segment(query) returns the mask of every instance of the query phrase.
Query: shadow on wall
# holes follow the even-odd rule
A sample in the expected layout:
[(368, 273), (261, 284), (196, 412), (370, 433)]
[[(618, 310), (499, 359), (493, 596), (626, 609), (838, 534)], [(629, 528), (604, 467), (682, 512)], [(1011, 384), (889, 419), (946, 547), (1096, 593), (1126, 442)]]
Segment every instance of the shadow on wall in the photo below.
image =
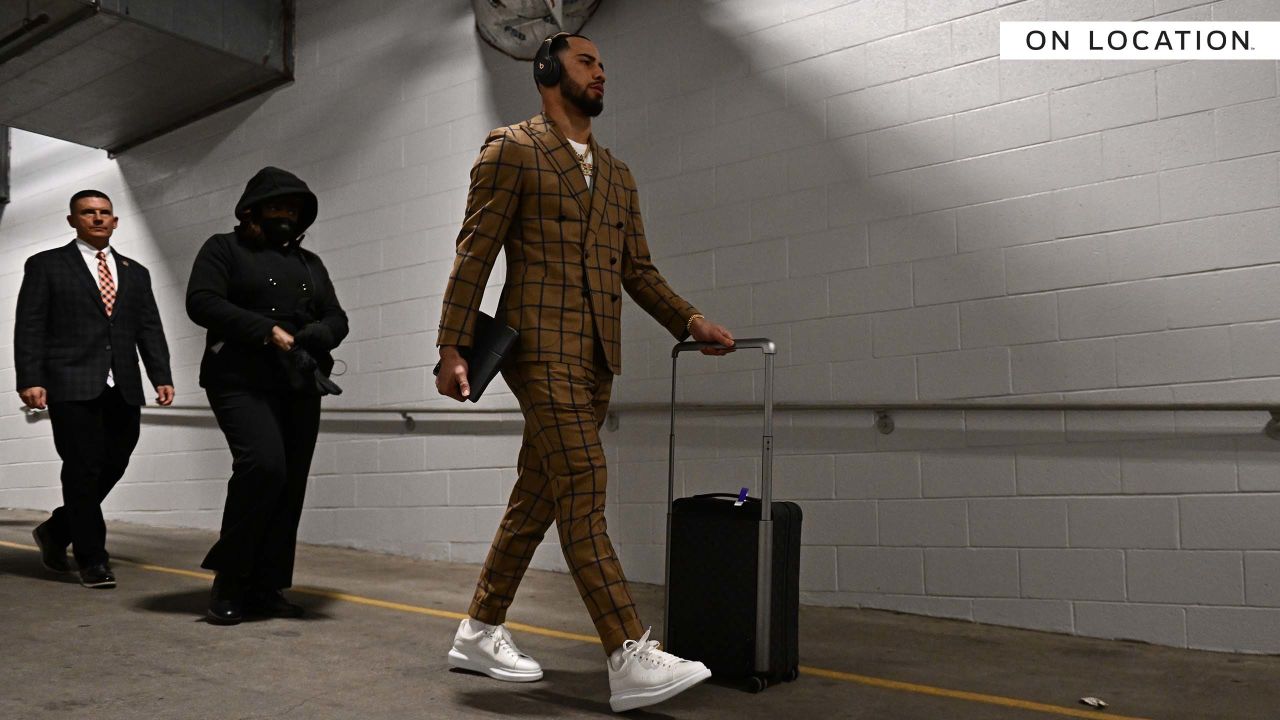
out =
[[(819, 271), (866, 266), (868, 221), (906, 211), (907, 197), (866, 183), (866, 136), (856, 134), (827, 140), (826, 98), (858, 88), (858, 55), (800, 73), (791, 65), (762, 69), (777, 60), (778, 49), (751, 46), (745, 28), (724, 26), (725, 11), (716, 3), (635, 3), (605, 2), (583, 31), (599, 42), (610, 78), (607, 110), (596, 125), (601, 139), (629, 164), (639, 181), (652, 249), (673, 284), (713, 317), (742, 334), (769, 334), (789, 346), (793, 339), (777, 309), (753, 304), (752, 289), (711, 264), (712, 251), (750, 245), (781, 249), (793, 268), (813, 266), (812, 277), (794, 277), (796, 285), (826, 285)], [(408, 231), (395, 212), (399, 206), (465, 183), (466, 166), (451, 160), (422, 173), (422, 159), (411, 165), (406, 156), (440, 140), (438, 123), (455, 115), (478, 120), (455, 129), (441, 153), (475, 155), (485, 138), (479, 122), (488, 114), (504, 125), (536, 114), (540, 103), (528, 64), (502, 55), (479, 39), (469, 5), (396, 3), (379, 13), (345, 2), (300, 14), (297, 81), (127, 152), (117, 160), (140, 224), (157, 240), (157, 257), (145, 258), (159, 277), (170, 279), (171, 304), (177, 302), (192, 259), (207, 236), (233, 227), (232, 208), (248, 177), (264, 164), (277, 164), (302, 175), (321, 197), (321, 223), (336, 217), (335, 226), (370, 228), (370, 240)], [(318, 227), (309, 245), (322, 253), (354, 244), (351, 234)], [(483, 63), (478, 88), (459, 74), (460, 61), (478, 53)], [(733, 373), (756, 359), (730, 357), (706, 365)], [(628, 322), (633, 337), (658, 338), (648, 320)], [(458, 87), (457, 105), (436, 96), (428, 107), (426, 95)], [(403, 151), (399, 165), (379, 163)], [(179, 306), (165, 317), (186, 320)], [(647, 390), (643, 380), (626, 386)]]
[(436, 174), (405, 166), (397, 146), (393, 163), (377, 164), (389, 156), (386, 145), (411, 142), (405, 134), (427, 130), (426, 94), (451, 84), (458, 64), (449, 60), (469, 38), (451, 29), (471, 23), (470, 9), (462, 4), (399, 3), (383, 12), (371, 12), (363, 2), (311, 6), (299, 14), (299, 43), (294, 82), (133, 149), (117, 158), (125, 188), (137, 209), (138, 230), (155, 237), (156, 253), (143, 259), (166, 287), (156, 286), (177, 372), (187, 387), (195, 388), (195, 368), (203, 351), (203, 332), (188, 321), (184, 308), (185, 285), (196, 253), (210, 235), (231, 231), (236, 222), (232, 211), (248, 179), (264, 165), (277, 165), (300, 175), (320, 197), (320, 216), (306, 246), (322, 254), (339, 280), (344, 265), (340, 250), (366, 240), (378, 240), (400, 230), (400, 204), (432, 192), (423, 182)]
[[(876, 118), (884, 109), (873, 93), (863, 93), (865, 57), (862, 45), (824, 55), (816, 51), (817, 40), (796, 39), (799, 49), (753, 43), (749, 24), (731, 25), (731, 12), (716, 2), (693, 3), (604, 3), (582, 31), (599, 45), (608, 78), (605, 113), (595, 122), (599, 138), (633, 170), (639, 185), (650, 244), (664, 272), (696, 305), (743, 336), (765, 333), (791, 348), (788, 310), (754, 298), (749, 284), (777, 280), (798, 303), (822, 305), (811, 317), (827, 315), (825, 273), (868, 266), (868, 224), (909, 213), (908, 187), (868, 174), (866, 132), (900, 122)], [(528, 62), (514, 61), (475, 39), (486, 68), (488, 100), (503, 123), (515, 123), (538, 112), (538, 97)], [(753, 245), (775, 262), (769, 269), (749, 268), (752, 277), (734, 277), (728, 263), (712, 262), (711, 253)], [(746, 355), (714, 361), (721, 373), (759, 368), (758, 358)], [(792, 387), (778, 397), (791, 401), (830, 400), (829, 387), (815, 390)], [(629, 337), (666, 342), (649, 321), (628, 322)], [(827, 99), (842, 95), (838, 123), (828, 126)], [(930, 244), (928, 222), (910, 229), (915, 243)], [(641, 396), (662, 398), (660, 382), (654, 382)], [(645, 386), (628, 380), (625, 390)]]
[(116, 161), (125, 182), (124, 189), (138, 212), (137, 221), (149, 230), (160, 246), (162, 259), (173, 264), (174, 277), (185, 278), (190, 266), (177, 265), (179, 258), (193, 257), (204, 237), (195, 238), (190, 230), (194, 226), (208, 227), (218, 222), (222, 232), (233, 222), (231, 207), (218, 208), (218, 201), (238, 182), (241, 187), (249, 175), (239, 178), (233, 176), (240, 165), (252, 165), (258, 153), (244, 153), (235, 149), (252, 146), (246, 136), (258, 131), (264, 123), (259, 119), (274, 96), (288, 91), (285, 86), (250, 99), (194, 124), (136, 147), (118, 156)]
[[(375, 204), (361, 208), (361, 200), (375, 196), (384, 207), (408, 200), (421, 187), (394, 174), (380, 184), (381, 193), (333, 192), (375, 173), (363, 164), (373, 144), (384, 139), (396, 139), (426, 122), (425, 93), (450, 83), (450, 55), (463, 40), (452, 41), (450, 29), (471, 22), (470, 9), (461, 3), (441, 5), (408, 2), (385, 12), (370, 12), (362, 3), (343, 3), (299, 13), (299, 49), (294, 82), (133, 149), (117, 159), (142, 221), (165, 246), (165, 260), (173, 264), (174, 277), (185, 280), (196, 251), (211, 234), (229, 231), (235, 224), (233, 209), (248, 179), (264, 165), (277, 165), (300, 175), (321, 197), (320, 221), (356, 211), (381, 209)], [(311, 242), (317, 250), (340, 248), (352, 239), (317, 233)], [(436, 28), (437, 33), (406, 32), (406, 28)]]
[[(582, 31), (599, 45), (609, 79), (605, 113), (596, 122), (597, 135), (634, 171), (640, 186), (650, 244), (659, 266), (681, 293), (741, 336), (766, 335), (780, 342), (778, 399), (792, 402), (919, 398), (918, 381), (907, 355), (895, 352), (874, 375), (894, 370), (893, 382), (805, 377), (799, 358), (823, 354), (823, 334), (854, 334), (855, 315), (918, 306), (938, 310), (955, 303), (944, 298), (859, 299), (842, 271), (874, 267), (882, 285), (893, 270), (897, 288), (912, 293), (912, 261), (974, 252), (957, 245), (956, 208), (1045, 191), (983, 170), (989, 163), (942, 175), (913, 172), (930, 163), (930, 147), (899, 161), (868, 145), (868, 137), (903, 143), (881, 133), (921, 118), (908, 114), (907, 81), (885, 71), (886, 59), (871, 56), (866, 40), (823, 55), (822, 38), (793, 33), (786, 42), (760, 42), (752, 32), (782, 19), (757, 22), (723, 3), (604, 2)], [(852, 427), (834, 428), (834, 415), (795, 415), (786, 426), (794, 445), (812, 452), (907, 449), (1168, 438), (1176, 432), (1174, 414), (1089, 419), (1083, 414), (1018, 415), (1016, 420), (949, 413), (912, 416), (894, 436), (878, 436), (862, 415)], [(628, 371), (615, 388), (615, 400), (665, 401), (668, 391), (666, 350), (671, 340), (630, 303), (624, 309)], [(514, 61), (473, 37), (485, 66), (487, 99), (502, 123), (519, 122), (537, 111), (538, 97), (528, 62)], [(714, 383), (682, 383), (683, 400), (721, 401), (760, 397), (759, 357), (745, 354), (681, 366), (683, 375), (719, 370)], [(1254, 438), (1263, 420), (1231, 418), (1231, 429), (1216, 420), (1204, 437)], [(908, 183), (915, 179), (940, 193), (913, 205)], [(1030, 64), (1019, 71), (1033, 78), (1051, 66)], [(866, 326), (851, 343), (871, 343)], [(933, 388), (931, 397), (950, 397), (950, 388)], [(1176, 421), (1177, 436), (1188, 437), (1180, 415)], [(1052, 235), (1053, 216), (1038, 219)], [(718, 447), (740, 444), (717, 436)]]
[[(724, 5), (705, 0), (694, 3), (605, 2), (581, 31), (598, 44), (608, 76), (605, 113), (594, 123), (598, 138), (631, 168), (639, 186), (648, 240), (657, 264), (676, 289), (712, 318), (730, 327), (738, 337), (767, 336), (779, 342), (783, 367), (795, 342), (789, 311), (758, 297), (752, 283), (778, 280), (796, 304), (819, 303), (818, 318), (829, 314), (825, 273), (868, 266), (868, 224), (909, 212), (907, 188), (868, 178), (866, 130), (887, 125), (873, 120), (881, 110), (872, 94), (846, 95), (862, 88), (865, 62), (861, 46), (812, 62), (792, 63), (821, 53), (753, 44), (746, 25), (734, 26)], [(669, 397), (669, 337), (630, 302), (624, 308), (626, 369), (615, 390), (615, 400), (661, 401)], [(485, 66), (488, 100), (503, 124), (518, 122), (538, 112), (539, 102), (529, 63), (510, 59), (474, 37)], [(762, 392), (759, 354), (745, 353), (718, 359), (699, 358), (683, 366), (682, 375), (717, 370), (716, 383), (682, 383), (681, 398), (687, 401), (759, 400)], [(789, 419), (781, 431), (798, 447), (876, 445), (871, 422), (833, 427), (832, 417), (806, 415)], [(830, 384), (779, 384), (779, 401), (831, 401)], [(714, 433), (710, 444), (719, 447), (750, 447), (759, 434), (754, 422)], [(857, 105), (843, 114), (838, 132), (828, 132), (827, 98), (839, 95)], [(725, 257), (769, 257), (767, 270), (736, 264), (753, 277), (734, 277), (735, 263), (721, 261)], [(622, 448), (651, 439), (624, 431), (612, 439)], [(837, 320), (819, 321), (840, 333)], [(646, 379), (645, 364), (655, 369)]]

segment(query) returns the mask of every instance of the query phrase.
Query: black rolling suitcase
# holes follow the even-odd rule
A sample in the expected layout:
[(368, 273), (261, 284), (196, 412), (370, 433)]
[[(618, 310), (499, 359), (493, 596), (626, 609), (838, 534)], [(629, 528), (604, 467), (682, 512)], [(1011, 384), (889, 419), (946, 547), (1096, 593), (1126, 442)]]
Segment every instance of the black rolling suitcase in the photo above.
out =
[(772, 502), (772, 432), (774, 343), (764, 338), (738, 340), (737, 349), (758, 348), (765, 353), (764, 420), (761, 498), (746, 498), (746, 493), (701, 495), (674, 499), (676, 364), (679, 353), (704, 347), (704, 343), (684, 342), (673, 348), (664, 649), (678, 656), (705, 662), (715, 679), (742, 683), (754, 693), (780, 681), (793, 681), (798, 675), (798, 632), (799, 570), (802, 512), (794, 502)]

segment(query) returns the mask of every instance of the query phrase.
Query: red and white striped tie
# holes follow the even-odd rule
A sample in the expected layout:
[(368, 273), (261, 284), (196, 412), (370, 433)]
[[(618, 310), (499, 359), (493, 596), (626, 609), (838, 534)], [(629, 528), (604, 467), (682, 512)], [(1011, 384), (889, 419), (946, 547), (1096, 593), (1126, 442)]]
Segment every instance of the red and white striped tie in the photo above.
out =
[(106, 256), (103, 251), (99, 251), (96, 255), (98, 262), (98, 268), (99, 286), (101, 297), (105, 307), (106, 314), (110, 316), (113, 310), (113, 306), (116, 298), (116, 286), (109, 267), (106, 260)]

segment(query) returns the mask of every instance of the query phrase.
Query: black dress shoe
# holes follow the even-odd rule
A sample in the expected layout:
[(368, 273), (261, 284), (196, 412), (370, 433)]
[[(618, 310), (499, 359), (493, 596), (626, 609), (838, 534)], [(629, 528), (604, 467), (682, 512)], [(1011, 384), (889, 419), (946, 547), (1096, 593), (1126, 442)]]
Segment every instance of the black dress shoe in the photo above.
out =
[(305, 610), (300, 606), (288, 601), (279, 589), (269, 589), (255, 588), (246, 595), (244, 606), (246, 612), (255, 615), (276, 618), (299, 618), (303, 616)]
[(210, 604), (207, 613), (207, 618), (210, 623), (218, 625), (237, 625), (243, 620), (244, 586), (240, 580), (220, 573), (216, 575), (212, 588)]
[(107, 589), (116, 588), (116, 578), (107, 562), (98, 562), (79, 569), (80, 584), (86, 588)]
[(39, 549), (43, 566), (50, 571), (58, 573), (69, 573), (71, 569), (66, 557), (66, 545), (59, 546), (46, 526), (42, 523), (32, 530), (33, 537)]

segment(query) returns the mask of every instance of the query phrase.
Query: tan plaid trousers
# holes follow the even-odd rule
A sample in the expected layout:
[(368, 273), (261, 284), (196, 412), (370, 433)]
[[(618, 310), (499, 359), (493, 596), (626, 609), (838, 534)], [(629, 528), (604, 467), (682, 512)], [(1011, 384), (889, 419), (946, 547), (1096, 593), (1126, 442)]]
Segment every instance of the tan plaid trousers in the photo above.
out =
[(566, 561), (607, 653), (611, 653), (627, 639), (638, 639), (644, 632), (615, 552), (607, 534), (605, 516), (606, 462), (598, 431), (606, 416), (613, 378), (606, 361), (599, 352), (594, 366), (565, 363), (527, 362), (510, 364), (502, 373), (518, 400), (525, 419), (522, 448), (518, 460), (518, 478), (482, 571), (468, 614), (487, 624), (501, 624), (537, 546), (552, 522), (556, 523)]

